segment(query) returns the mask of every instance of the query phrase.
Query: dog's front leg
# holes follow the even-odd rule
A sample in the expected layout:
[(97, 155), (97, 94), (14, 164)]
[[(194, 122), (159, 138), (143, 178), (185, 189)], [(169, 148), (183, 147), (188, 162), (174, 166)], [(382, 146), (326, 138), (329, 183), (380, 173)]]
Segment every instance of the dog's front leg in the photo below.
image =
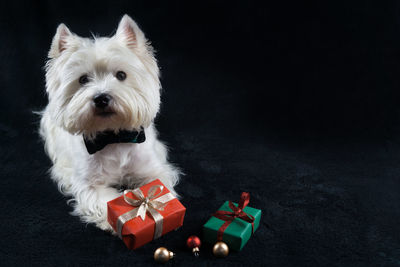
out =
[(165, 145), (156, 139), (155, 130), (151, 127), (147, 129), (148, 142), (141, 146), (138, 146), (135, 151), (137, 153), (132, 159), (131, 163), (132, 169), (127, 182), (128, 186), (132, 188), (144, 185), (158, 178), (176, 197), (177, 194), (173, 187), (179, 182), (179, 178), (182, 173), (179, 168), (168, 162), (167, 157), (167, 149)]
[(93, 223), (99, 228), (103, 230), (107, 230), (113, 232), (113, 230), (107, 221), (107, 202), (120, 196), (122, 194), (118, 190), (112, 187), (107, 186), (103, 185), (91, 185), (85, 187), (77, 192), (76, 192), (73, 204), (74, 208), (72, 214), (78, 216), (85, 222), (89, 223)]
[[(178, 168), (171, 164), (165, 161), (161, 163), (158, 158), (154, 157), (151, 162), (151, 163), (147, 165), (143, 164), (140, 169), (140, 172), (133, 173), (131, 181), (128, 181), (128, 185), (132, 188), (139, 187), (148, 183), (155, 179), (159, 179), (169, 190), (173, 195), (178, 196), (177, 192), (175, 191), (174, 186), (178, 183), (179, 177), (182, 173)], [(136, 177), (141, 177), (138, 179), (134, 178)]]

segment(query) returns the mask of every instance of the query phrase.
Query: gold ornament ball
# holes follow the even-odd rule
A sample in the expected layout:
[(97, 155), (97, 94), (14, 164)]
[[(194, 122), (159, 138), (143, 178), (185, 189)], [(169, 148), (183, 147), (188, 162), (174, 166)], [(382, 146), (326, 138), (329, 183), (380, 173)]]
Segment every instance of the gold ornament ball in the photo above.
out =
[(221, 258), (224, 257), (228, 256), (229, 252), (229, 248), (227, 244), (223, 242), (220, 241), (215, 244), (213, 248), (213, 252), (214, 256)]
[(154, 259), (156, 262), (163, 263), (167, 262), (168, 260), (173, 258), (175, 254), (164, 247), (159, 247), (154, 253)]

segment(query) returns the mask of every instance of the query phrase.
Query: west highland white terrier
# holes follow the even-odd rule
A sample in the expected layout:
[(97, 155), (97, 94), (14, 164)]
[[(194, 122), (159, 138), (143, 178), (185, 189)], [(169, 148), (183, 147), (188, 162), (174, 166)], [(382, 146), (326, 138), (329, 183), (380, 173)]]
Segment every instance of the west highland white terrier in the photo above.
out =
[(74, 34), (63, 24), (59, 25), (51, 45), (46, 66), (46, 86), (49, 102), (42, 114), (40, 129), (40, 133), (45, 143), (45, 149), (52, 161), (51, 176), (57, 183), (60, 191), (70, 198), (73, 209), (72, 214), (79, 216), (84, 222), (91, 223), (104, 230), (112, 230), (107, 221), (107, 202), (121, 195), (121, 188), (134, 188), (150, 182), (158, 177), (173, 194), (176, 194), (173, 188), (179, 180), (180, 171), (167, 161), (167, 148), (158, 138), (153, 122), (159, 110), (160, 102), (160, 92), (159, 69), (150, 44), (138, 26), (128, 15), (124, 15), (114, 36), (107, 38), (103, 37), (83, 38)]

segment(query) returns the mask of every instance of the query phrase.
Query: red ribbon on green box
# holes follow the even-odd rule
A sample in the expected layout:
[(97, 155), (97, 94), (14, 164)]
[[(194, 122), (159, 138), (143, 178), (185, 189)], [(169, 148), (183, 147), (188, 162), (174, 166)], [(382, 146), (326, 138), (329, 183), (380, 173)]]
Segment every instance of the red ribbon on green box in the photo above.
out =
[(255, 218), (251, 215), (244, 212), (243, 209), (249, 204), (250, 198), (250, 194), (247, 192), (242, 192), (241, 196), (240, 201), (237, 208), (230, 200), (229, 202), (229, 206), (232, 211), (227, 211), (219, 210), (213, 214), (213, 216), (226, 222), (220, 227), (218, 231), (217, 238), (218, 241), (222, 241), (223, 237), (223, 234), (232, 221), (236, 218), (239, 218), (247, 222), (251, 223), (252, 227), (252, 233), (254, 233), (254, 222)]

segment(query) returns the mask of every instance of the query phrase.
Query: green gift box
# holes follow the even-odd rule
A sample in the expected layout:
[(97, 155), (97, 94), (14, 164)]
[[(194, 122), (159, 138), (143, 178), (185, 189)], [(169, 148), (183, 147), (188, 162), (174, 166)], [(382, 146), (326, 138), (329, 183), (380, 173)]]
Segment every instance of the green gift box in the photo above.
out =
[[(261, 215), (261, 210), (249, 207), (246, 206), (249, 201), (249, 194), (244, 192), (242, 195), (241, 200), (239, 204), (226, 201), (220, 208), (203, 226), (203, 241), (213, 244), (222, 239), (232, 250), (240, 251), (248, 241), (253, 233), (259, 226)], [(223, 218), (223, 219), (215, 217), (219, 213), (224, 215), (217, 216)], [(229, 206), (234, 204), (234, 210)], [(247, 197), (247, 200), (243, 199)], [(241, 207), (245, 207), (242, 210)], [(246, 219), (252, 217), (252, 219)], [(253, 227), (251, 222), (251, 221), (253, 222)], [(222, 228), (226, 227), (226, 229)]]

